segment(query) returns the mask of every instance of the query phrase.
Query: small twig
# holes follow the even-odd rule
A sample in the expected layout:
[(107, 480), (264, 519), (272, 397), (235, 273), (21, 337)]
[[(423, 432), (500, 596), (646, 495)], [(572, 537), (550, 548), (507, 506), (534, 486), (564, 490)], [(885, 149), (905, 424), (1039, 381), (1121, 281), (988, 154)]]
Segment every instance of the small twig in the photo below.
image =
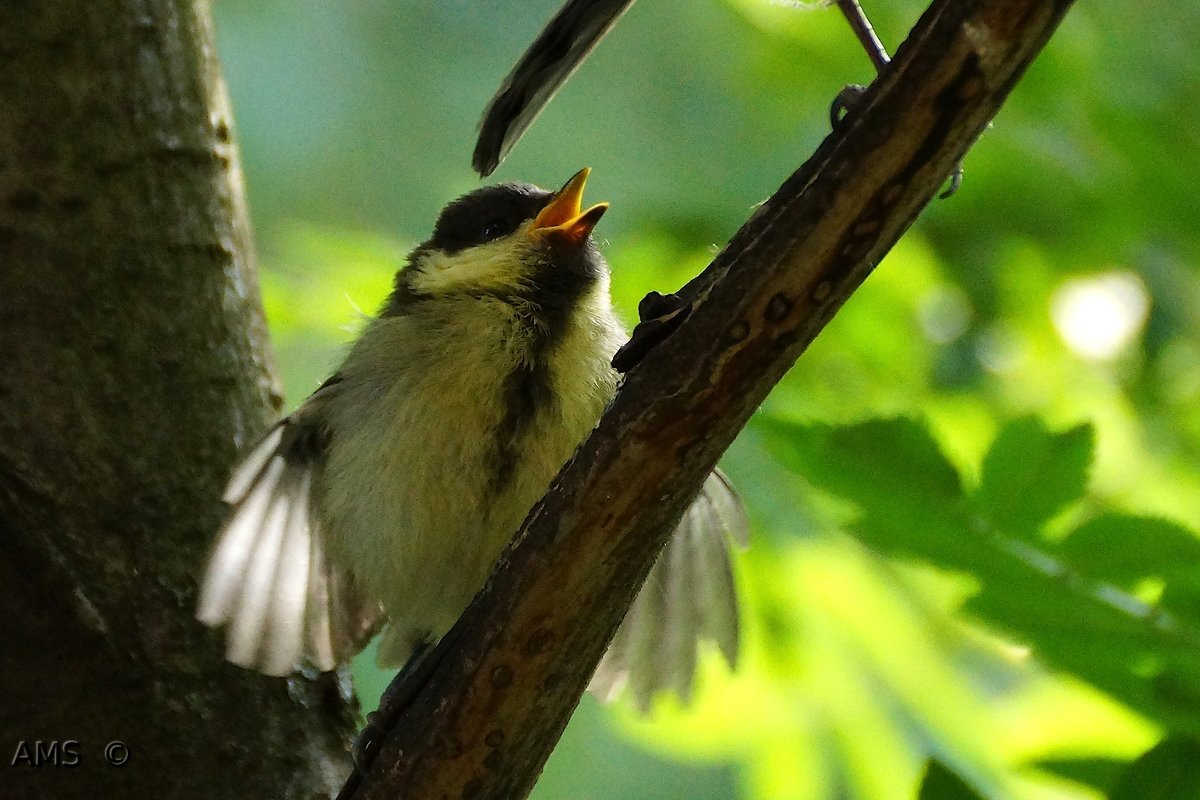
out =
[[(890, 62), (890, 58), (884, 46), (876, 34), (868, 18), (857, 0), (836, 0), (838, 6), (879, 74)], [(865, 87), (848, 84), (831, 104), (830, 115), (831, 126), (837, 127), (845, 116), (865, 91)], [(963, 169), (960, 162), (955, 168), (948, 180), (945, 189), (937, 195), (938, 199), (946, 199), (954, 195), (961, 185), (963, 177)]]
[(863, 11), (858, 0), (836, 0), (837, 4), (878, 72), (882, 72), (885, 67), (890, 63), (890, 58), (884, 46), (876, 34), (869, 20)]

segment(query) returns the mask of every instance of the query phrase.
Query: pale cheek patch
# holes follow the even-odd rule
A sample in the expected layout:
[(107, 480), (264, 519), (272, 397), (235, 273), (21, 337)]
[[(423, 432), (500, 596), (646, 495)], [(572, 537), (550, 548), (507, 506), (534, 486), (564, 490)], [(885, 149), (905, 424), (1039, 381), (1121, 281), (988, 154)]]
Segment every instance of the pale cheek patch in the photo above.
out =
[(502, 290), (516, 287), (528, 282), (529, 267), (521, 258), (528, 253), (528, 237), (527, 230), (531, 223), (524, 223), (516, 232), (500, 240), (469, 248), (450, 255), (439, 252), (432, 252), (425, 256), (421, 269), (414, 277), (411, 286), (417, 293), (432, 294), (446, 293), (458, 290)]

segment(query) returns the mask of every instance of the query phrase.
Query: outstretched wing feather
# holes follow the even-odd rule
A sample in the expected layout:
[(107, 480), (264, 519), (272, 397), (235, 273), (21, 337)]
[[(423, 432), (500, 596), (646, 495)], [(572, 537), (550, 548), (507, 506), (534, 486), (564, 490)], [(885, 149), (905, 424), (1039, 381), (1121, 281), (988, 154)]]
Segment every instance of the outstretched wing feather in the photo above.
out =
[(379, 607), (359, 603), (348, 575), (341, 575), (326, 559), (326, 545), (313, 504), (314, 483), (323, 458), (320, 406), (337, 379), (330, 380), (295, 413), (270, 430), (234, 470), (224, 496), (231, 508), (204, 577), (196, 618), (210, 626), (227, 625), (227, 656), (230, 661), (272, 675), (287, 675), (307, 662), (324, 671), (331, 670), (359, 649), (372, 634), (381, 614)]
[(745, 545), (749, 530), (738, 498), (723, 473), (714, 471), (666, 544), (598, 668), (588, 689), (606, 703), (628, 687), (638, 708), (647, 711), (654, 695), (663, 690), (672, 690), (684, 701), (689, 700), (701, 640), (713, 641), (730, 665), (736, 663), (739, 635), (737, 600), (731, 562), (731, 544)]

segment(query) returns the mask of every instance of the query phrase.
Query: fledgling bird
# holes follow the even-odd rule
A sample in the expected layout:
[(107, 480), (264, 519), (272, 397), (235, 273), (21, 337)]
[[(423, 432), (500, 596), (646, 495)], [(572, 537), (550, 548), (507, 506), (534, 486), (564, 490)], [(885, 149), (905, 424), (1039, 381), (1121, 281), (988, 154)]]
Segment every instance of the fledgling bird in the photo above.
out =
[[(210, 626), (227, 625), (227, 659), (271, 675), (285, 675), (308, 664), (326, 672), (349, 659), (382, 627), (380, 666), (398, 666), (446, 633), (484, 583), (500, 553), (615, 394), (618, 380), (609, 359), (627, 337), (610, 304), (607, 267), (590, 235), (608, 205), (580, 206), (588, 169), (582, 170), (555, 194), (520, 182), (477, 189), (445, 207), (431, 237), (410, 254), (378, 316), (369, 321), (338, 370), (289, 417), (277, 423), (234, 469), (223, 499), (232, 506), (203, 579), (197, 618)], [(728, 545), (746, 542), (746, 523), (739, 503), (723, 475), (714, 472), (673, 533), (593, 678), (591, 689), (606, 700), (627, 684), (643, 709), (660, 688), (688, 697), (700, 640), (712, 640), (732, 665), (738, 647), (738, 618)]]

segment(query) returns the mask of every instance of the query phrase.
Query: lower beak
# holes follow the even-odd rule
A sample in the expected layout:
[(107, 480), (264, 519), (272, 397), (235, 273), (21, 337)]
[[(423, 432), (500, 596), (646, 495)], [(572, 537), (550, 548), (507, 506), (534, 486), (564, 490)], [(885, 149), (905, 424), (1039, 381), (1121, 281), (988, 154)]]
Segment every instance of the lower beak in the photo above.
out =
[(537, 216), (534, 221), (530, 234), (551, 235), (572, 244), (580, 244), (585, 241), (608, 207), (609, 203), (599, 203), (581, 212), (583, 190), (590, 172), (586, 166), (573, 176), (553, 197)]

